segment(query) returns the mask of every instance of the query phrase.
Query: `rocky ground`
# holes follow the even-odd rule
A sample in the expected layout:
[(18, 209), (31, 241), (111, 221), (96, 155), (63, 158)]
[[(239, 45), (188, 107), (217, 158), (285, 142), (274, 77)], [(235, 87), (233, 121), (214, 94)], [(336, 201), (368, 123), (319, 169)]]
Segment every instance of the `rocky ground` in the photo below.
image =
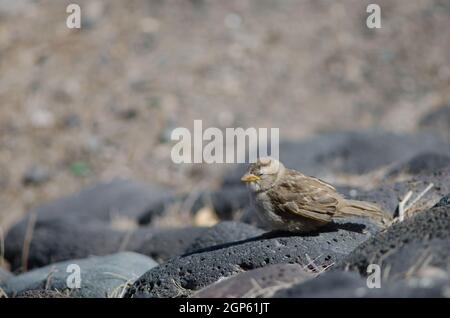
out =
[[(338, 185), (339, 190), (350, 198), (367, 200), (378, 204), (396, 217), (399, 203), (411, 190), (410, 206), (406, 205), (405, 219), (383, 229), (365, 219), (345, 219), (334, 223), (319, 232), (302, 235), (267, 231), (260, 226), (248, 201), (247, 190), (239, 181), (240, 167), (230, 172), (219, 190), (185, 195), (175, 194), (160, 186), (119, 179), (99, 184), (30, 211), (25, 218), (11, 228), (6, 235), (4, 255), (12, 273), (1, 271), (1, 289), (9, 297), (280, 297), (448, 297), (450, 288), (449, 272), (450, 264), (450, 157), (444, 154), (450, 152), (450, 144), (447, 139), (431, 133), (400, 135), (368, 131), (355, 134), (326, 134), (296, 143), (283, 143), (283, 158), (288, 166), (310, 173), (334, 174), (349, 173), (378, 176), (380, 180), (376, 186), (364, 189), (349, 185)], [(212, 226), (173, 228), (164, 228), (156, 221), (166, 214), (174, 214), (187, 219), (206, 218), (217, 223)], [(81, 289), (69, 289), (66, 284), (68, 274), (65, 270), (69, 264), (79, 264), (82, 274)], [(381, 289), (367, 288), (367, 269), (370, 264), (380, 265)], [(387, 156), (379, 149), (398, 149)], [(329, 153), (334, 153), (332, 161), (323, 160)], [(356, 153), (349, 157), (349, 148)]]
[[(289, 0), (285, 1), (247, 0), (224, 1), (78, 0), (83, 10), (83, 28), (76, 32), (65, 27), (65, 6), (72, 1), (0, 1), (0, 297), (450, 297), (450, 35), (450, 6), (446, 0), (377, 1), (383, 9), (383, 28), (372, 32), (364, 26), (366, 1)], [(286, 166), (333, 183), (346, 197), (374, 202), (396, 217), (399, 204), (411, 190), (405, 217), (384, 230), (364, 219), (344, 219), (317, 233), (302, 235), (270, 232), (259, 224), (240, 179), (245, 165), (175, 165), (170, 158), (172, 128), (182, 126), (192, 129), (194, 119), (203, 119), (205, 127), (280, 127), (280, 158)], [(367, 266), (374, 263), (381, 267), (381, 288), (367, 288)], [(81, 268), (81, 288), (67, 288), (68, 267), (74, 263)]]

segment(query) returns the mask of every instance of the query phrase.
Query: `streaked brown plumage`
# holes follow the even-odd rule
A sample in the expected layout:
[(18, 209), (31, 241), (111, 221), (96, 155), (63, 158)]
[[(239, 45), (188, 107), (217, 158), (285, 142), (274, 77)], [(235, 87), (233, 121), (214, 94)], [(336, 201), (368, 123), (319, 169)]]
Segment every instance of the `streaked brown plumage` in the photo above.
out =
[(374, 204), (362, 201), (348, 200), (339, 194), (333, 186), (319, 179), (304, 175), (297, 171), (285, 168), (281, 162), (271, 158), (261, 158), (255, 163), (251, 165), (247, 174), (242, 177), (242, 181), (248, 183), (252, 199), (262, 220), (273, 229), (297, 232), (308, 232), (315, 231), (329, 223), (334, 219), (354, 216), (371, 218), (379, 224), (383, 226), (389, 223), (391, 217)]

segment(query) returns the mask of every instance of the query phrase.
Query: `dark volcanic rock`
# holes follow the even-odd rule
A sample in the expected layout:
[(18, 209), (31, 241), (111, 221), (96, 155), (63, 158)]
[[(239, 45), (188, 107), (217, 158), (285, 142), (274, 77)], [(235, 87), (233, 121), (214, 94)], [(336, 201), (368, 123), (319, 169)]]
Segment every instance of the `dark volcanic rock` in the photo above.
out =
[(435, 206), (435, 207), (439, 207), (446, 206), (450, 205), (450, 193), (448, 194), (441, 198), (441, 199)]
[(450, 206), (433, 208), (427, 211), (419, 213), (413, 217), (392, 226), (385, 231), (379, 233), (359, 246), (350, 254), (342, 260), (337, 268), (355, 271), (365, 275), (368, 264), (379, 264), (382, 270), (389, 268), (388, 280), (397, 280), (413, 274), (424, 266), (433, 266), (447, 271), (449, 263), (450, 239)]
[(431, 152), (429, 153), (423, 153), (416, 156), (398, 165), (393, 168), (387, 173), (387, 177), (391, 178), (403, 175), (410, 175), (429, 174), (441, 170), (446, 167), (450, 167), (450, 156)]
[(448, 278), (438, 279), (414, 279), (406, 281), (397, 282), (389, 284), (384, 287), (383, 286), (379, 289), (365, 289), (363, 293), (363, 297), (373, 297), (378, 298), (382, 297), (393, 298), (448, 298), (448, 291), (450, 287), (450, 281)]
[[(29, 252), (26, 268), (31, 269), (47, 265), (58, 261), (62, 261), (75, 258), (82, 258), (92, 255), (104, 255), (114, 253), (120, 250), (120, 246), (126, 237), (126, 233), (117, 231), (112, 229), (106, 225), (95, 222), (82, 225), (60, 219), (46, 220), (38, 220), (35, 223), (31, 242), (29, 244)], [(22, 255), (27, 227), (30, 215), (25, 220), (12, 228), (8, 233), (5, 240), (5, 257), (11, 265), (11, 268), (15, 271), (22, 267)]]
[(196, 251), (213, 246), (228, 243), (247, 239), (261, 235), (265, 232), (260, 229), (254, 227), (243, 223), (235, 222), (227, 221), (229, 222), (222, 222), (208, 229), (196, 238), (190, 246), (185, 252), (188, 253)]
[(370, 222), (365, 229), (367, 232), (363, 231), (363, 225), (345, 223), (331, 226), (323, 232), (309, 235), (299, 236), (283, 235), (279, 233), (269, 233), (259, 237), (216, 246), (197, 252), (174, 258), (146, 273), (130, 288), (127, 294), (128, 297), (173, 297), (188, 296), (195, 291), (221, 279), (241, 272), (274, 264), (287, 263), (307, 265), (313, 260), (318, 267), (326, 267), (342, 258), (377, 230)]
[[(151, 257), (160, 263), (172, 257), (203, 248), (233, 241), (239, 239), (246, 239), (260, 234), (261, 230), (242, 223), (229, 222), (219, 224), (212, 228), (196, 227), (191, 227), (179, 229), (156, 229), (143, 227), (130, 231), (119, 231), (102, 222), (94, 222), (83, 225), (77, 224), (57, 218), (51, 219), (37, 220), (34, 226), (33, 235), (29, 247), (27, 268), (31, 269), (47, 265), (56, 262), (79, 258), (84, 258), (90, 255), (105, 255), (125, 250), (137, 252)], [(5, 241), (5, 257), (10, 263), (12, 268), (17, 271), (22, 265), (22, 254), (28, 221), (24, 220), (9, 231)]]
[(298, 283), (290, 287), (281, 290), (275, 293), (274, 297), (281, 298), (342, 298), (369, 297), (401, 297), (405, 298), (418, 297), (446, 297), (446, 291), (450, 285), (450, 279), (441, 277), (433, 279), (427, 278), (416, 279), (386, 284), (381, 284), (380, 288), (368, 288), (366, 280), (355, 273), (335, 271), (325, 273), (314, 279), (302, 283)]
[(183, 254), (194, 244), (195, 240), (205, 232), (207, 228), (199, 227), (187, 227), (189, 228), (157, 230), (153, 230), (141, 228), (131, 235), (129, 242), (125, 248), (131, 250), (147, 255), (159, 262), (162, 262), (172, 257)]
[[(115, 254), (101, 257), (91, 257), (84, 259), (77, 259), (59, 263), (52, 264), (42, 268), (36, 269), (14, 277), (8, 280), (4, 288), (8, 295), (19, 295), (28, 290), (38, 290), (43, 289), (52, 290), (56, 290), (64, 294), (68, 293), (73, 297), (118, 297), (125, 288), (127, 284), (133, 281), (145, 272), (158, 265), (151, 258), (135, 253), (125, 252)], [(80, 288), (76, 288), (70, 289), (67, 284), (68, 277), (74, 273), (74, 269), (68, 266), (78, 265), (80, 270)]]
[(60, 292), (51, 290), (45, 290), (39, 289), (41, 290), (31, 290), (25, 291), (14, 297), (16, 298), (71, 298), (71, 297)]
[(126, 248), (151, 257), (159, 262), (165, 261), (172, 257), (211, 247), (218, 245), (251, 238), (261, 234), (264, 231), (246, 224), (235, 222), (222, 222), (210, 228), (202, 227), (190, 227), (177, 229), (150, 230), (143, 228), (136, 231), (130, 238)]
[[(113, 224), (117, 217), (123, 217), (135, 220), (157, 201), (169, 195), (164, 189), (156, 186), (149, 186), (125, 180), (116, 179), (110, 182), (98, 184), (90, 188), (83, 190), (78, 193), (37, 208), (21, 221), (12, 227), (7, 234), (5, 241), (5, 257), (11, 263), (12, 269), (16, 270), (23, 265), (21, 258), (27, 227), (33, 229), (28, 260), (28, 269), (46, 265), (55, 261), (61, 261), (74, 258), (82, 258), (91, 255), (104, 255), (123, 250), (123, 245), (129, 241), (129, 232), (120, 231), (114, 228)], [(174, 237), (171, 242), (179, 238)], [(134, 248), (139, 249), (135, 243)]]
[[(146, 228), (141, 228), (131, 232), (119, 231), (101, 223), (90, 223), (83, 225), (75, 224), (58, 219), (37, 221), (34, 228), (33, 237), (30, 244), (27, 267), (29, 269), (44, 266), (56, 262), (77, 258), (84, 258), (90, 255), (106, 255), (125, 250), (138, 252), (152, 257), (159, 262), (174, 256), (182, 254), (189, 248), (194, 241), (205, 229), (201, 228), (189, 228), (163, 231)], [(5, 256), (15, 271), (20, 268), (26, 230), (25, 222), (21, 227), (17, 226), (10, 231), (6, 237)]]
[(299, 264), (276, 264), (244, 272), (212, 284), (200, 290), (193, 295), (194, 298), (231, 298), (266, 297), (271, 295), (276, 289), (288, 284), (297, 283), (313, 278), (315, 275), (305, 271)]
[(115, 216), (125, 216), (133, 219), (137, 219), (141, 215), (151, 206), (157, 201), (169, 195), (166, 189), (153, 185), (146, 185), (127, 180), (117, 179), (111, 180), (113, 181), (98, 184), (74, 194), (38, 208), (30, 212), (38, 214), (40, 218), (73, 218), (79, 223), (90, 222), (94, 220), (109, 221)]
[(365, 133), (350, 133), (343, 135), (343, 139), (341, 143), (337, 143), (335, 147), (315, 156), (319, 164), (323, 167), (327, 167), (335, 173), (340, 172), (354, 174), (361, 174), (369, 172), (391, 163), (404, 160), (424, 151), (432, 151), (438, 149), (444, 153), (448, 153), (450, 149), (449, 143), (439, 139), (434, 136), (422, 134), (410, 135), (400, 135), (383, 132), (369, 132)]
[(433, 188), (428, 191), (408, 212), (420, 211), (428, 209), (432, 207), (444, 196), (450, 192), (450, 167), (445, 168), (445, 169), (431, 173), (428, 175), (420, 175), (412, 177), (410, 180), (402, 182), (392, 183), (385, 183), (376, 189), (368, 191), (358, 191), (358, 194), (351, 199), (363, 200), (376, 203), (386, 211), (392, 213), (395, 211), (399, 203), (409, 191), (413, 191), (412, 201), (420, 193), (426, 189), (429, 184), (433, 183)]
[(354, 293), (357, 289), (366, 287), (365, 281), (358, 275), (359, 274), (339, 271), (325, 273), (312, 280), (296, 284), (294, 286), (278, 291), (273, 297), (286, 298), (318, 297), (348, 297)]

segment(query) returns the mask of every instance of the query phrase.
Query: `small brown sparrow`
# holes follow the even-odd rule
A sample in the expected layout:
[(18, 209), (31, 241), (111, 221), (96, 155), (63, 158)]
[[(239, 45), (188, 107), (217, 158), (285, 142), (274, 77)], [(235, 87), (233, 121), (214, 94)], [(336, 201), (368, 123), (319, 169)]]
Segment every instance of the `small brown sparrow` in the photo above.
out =
[(240, 180), (246, 182), (250, 191), (252, 200), (262, 221), (275, 230), (280, 230), (303, 233), (315, 231), (337, 218), (352, 217), (367, 217), (372, 219), (382, 226), (386, 226), (390, 222), (391, 217), (374, 204), (362, 201), (348, 200), (339, 194), (333, 186), (319, 179), (304, 175), (297, 171), (285, 168), (281, 162), (272, 158), (261, 158), (255, 163), (251, 164), (247, 173)]

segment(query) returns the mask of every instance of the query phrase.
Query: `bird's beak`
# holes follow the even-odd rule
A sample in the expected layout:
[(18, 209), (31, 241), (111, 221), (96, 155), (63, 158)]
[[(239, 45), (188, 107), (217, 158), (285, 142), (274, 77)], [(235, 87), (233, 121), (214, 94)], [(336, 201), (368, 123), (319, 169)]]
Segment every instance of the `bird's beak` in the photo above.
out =
[(246, 175), (242, 176), (241, 181), (248, 183), (248, 182), (252, 182), (260, 180), (260, 177), (253, 174), (244, 174)]

